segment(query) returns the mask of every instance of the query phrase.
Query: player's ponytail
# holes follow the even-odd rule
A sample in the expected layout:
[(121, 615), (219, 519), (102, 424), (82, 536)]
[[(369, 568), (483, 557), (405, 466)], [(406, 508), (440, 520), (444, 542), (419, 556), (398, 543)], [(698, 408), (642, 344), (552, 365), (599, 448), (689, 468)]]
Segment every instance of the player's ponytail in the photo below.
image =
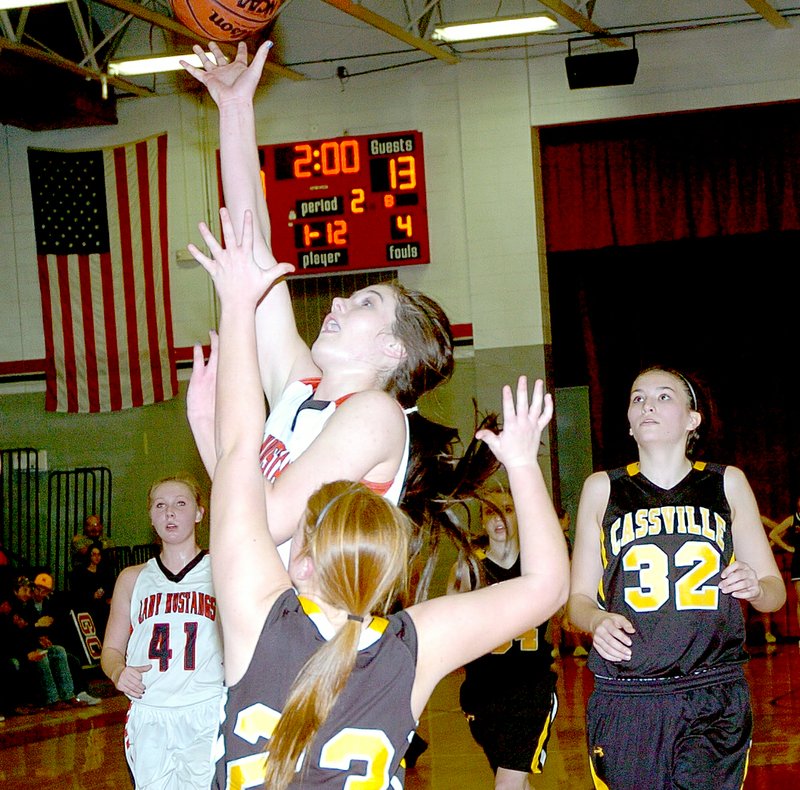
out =
[(270, 740), (264, 785), (272, 790), (284, 790), (295, 777), (298, 760), (317, 735), (345, 686), (355, 663), (362, 626), (359, 617), (368, 620), (373, 613), (383, 614), (387, 611), (406, 582), (409, 534), (411, 530), (407, 517), (393, 505), (361, 484), (342, 481), (325, 485), (310, 498), (303, 527), (301, 551), (313, 564), (320, 597), (335, 608), (350, 613), (348, 619), (335, 635), (314, 653), (299, 672), (290, 690), (279, 722)]

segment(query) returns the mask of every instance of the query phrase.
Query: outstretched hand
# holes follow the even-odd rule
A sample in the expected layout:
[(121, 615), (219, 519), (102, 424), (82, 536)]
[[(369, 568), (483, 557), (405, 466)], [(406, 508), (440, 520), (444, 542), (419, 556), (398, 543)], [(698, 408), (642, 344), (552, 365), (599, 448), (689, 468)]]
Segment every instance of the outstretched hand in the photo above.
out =
[(251, 101), (259, 82), (272, 42), (267, 40), (257, 50), (250, 65), (247, 64), (247, 48), (244, 42), (239, 43), (235, 59), (230, 62), (215, 42), (209, 42), (209, 49), (215, 60), (210, 59), (199, 45), (193, 45), (193, 51), (201, 60), (202, 68), (195, 67), (184, 61), (180, 61), (182, 67), (207, 88), (212, 98), (219, 107), (228, 102)]
[(507, 468), (536, 464), (541, 438), (541, 433), (551, 420), (553, 412), (553, 404), (550, 394), (545, 394), (543, 380), (536, 380), (532, 397), (529, 404), (527, 377), (520, 376), (517, 383), (516, 404), (510, 386), (506, 385), (503, 389), (503, 428), (498, 434), (486, 429), (478, 431), (475, 436), (486, 443), (500, 462)]
[(219, 341), (217, 333), (213, 329), (210, 333), (210, 350), (208, 362), (204, 361), (203, 347), (197, 342), (193, 348), (193, 364), (187, 391), (187, 417), (193, 428), (201, 426), (204, 422), (213, 426), (215, 411), (216, 379)]
[(267, 269), (260, 268), (253, 258), (253, 217), (250, 211), (245, 211), (243, 226), (240, 237), (235, 233), (228, 210), (222, 207), (220, 214), (225, 248), (221, 245), (205, 223), (201, 222), (198, 227), (212, 257), (207, 256), (193, 244), (188, 244), (188, 250), (211, 276), (223, 307), (233, 307), (237, 309), (254, 309), (262, 297), (280, 278), (294, 270), (293, 265), (286, 263), (276, 264)]

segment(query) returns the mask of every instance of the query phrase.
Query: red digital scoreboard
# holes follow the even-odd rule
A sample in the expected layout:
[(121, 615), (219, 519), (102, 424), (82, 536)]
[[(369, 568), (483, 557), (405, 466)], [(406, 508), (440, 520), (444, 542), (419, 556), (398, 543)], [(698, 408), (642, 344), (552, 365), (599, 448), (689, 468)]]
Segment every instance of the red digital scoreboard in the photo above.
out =
[(387, 268), (430, 262), (422, 134), (416, 130), (383, 134), (350, 136), (258, 147), (271, 224), (273, 253), (278, 261), (294, 263), (298, 275)]

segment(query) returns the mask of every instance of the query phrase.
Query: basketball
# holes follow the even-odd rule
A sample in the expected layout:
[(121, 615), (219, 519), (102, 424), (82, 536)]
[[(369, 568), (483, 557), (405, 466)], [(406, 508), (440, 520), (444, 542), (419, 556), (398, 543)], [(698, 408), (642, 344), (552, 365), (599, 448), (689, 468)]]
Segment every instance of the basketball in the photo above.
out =
[(175, 17), (190, 30), (210, 40), (222, 42), (234, 42), (245, 38), (261, 30), (272, 20), (283, 0), (170, 0)]

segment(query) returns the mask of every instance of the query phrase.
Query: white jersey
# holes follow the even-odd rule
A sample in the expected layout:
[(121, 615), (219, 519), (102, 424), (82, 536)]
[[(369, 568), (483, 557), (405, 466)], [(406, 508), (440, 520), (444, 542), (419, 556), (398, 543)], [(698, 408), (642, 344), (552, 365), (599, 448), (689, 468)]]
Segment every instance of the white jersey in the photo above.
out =
[(136, 704), (164, 707), (185, 706), (217, 698), (221, 695), (223, 686), (222, 647), (217, 608), (212, 583), (210, 556), (204, 551), (175, 576), (156, 558), (149, 560), (140, 572), (133, 589), (130, 614), (132, 627), (127, 649), (126, 664), (130, 666), (152, 665), (142, 676), (145, 692), (141, 700), (135, 700)]
[[(334, 401), (316, 401), (313, 397), (320, 379), (304, 379), (290, 383), (271, 412), (266, 422), (260, 454), (260, 463), (263, 475), (268, 481), (274, 481), (288, 464), (297, 459), (319, 435), (338, 406), (347, 399), (348, 395)], [(404, 409), (406, 430), (403, 457), (394, 479), (386, 483), (376, 483), (366, 480), (361, 481), (368, 487), (394, 504), (398, 504), (405, 482), (409, 459), (410, 437), (407, 413)], [(278, 546), (279, 554), (288, 568), (291, 540)]]

